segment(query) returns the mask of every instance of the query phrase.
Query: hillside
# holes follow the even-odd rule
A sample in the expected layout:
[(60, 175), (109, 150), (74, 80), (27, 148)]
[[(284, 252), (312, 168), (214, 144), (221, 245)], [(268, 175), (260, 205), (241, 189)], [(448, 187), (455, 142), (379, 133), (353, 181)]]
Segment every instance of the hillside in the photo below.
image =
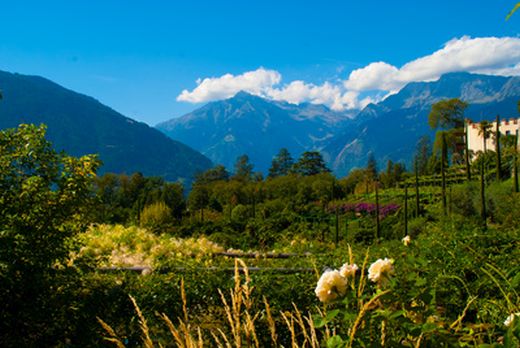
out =
[(148, 176), (161, 176), (170, 181), (183, 180), (190, 181), (195, 173), (211, 167), (211, 161), (196, 151), (181, 143), (168, 138), (155, 129), (122, 115), (92, 98), (64, 88), (42, 77), (21, 75), (0, 71), (0, 88), (3, 94), (3, 99), (0, 103), (0, 129), (15, 127), (21, 123), (47, 124), (48, 128), (48, 139), (59, 149), (76, 156), (97, 152), (103, 162), (101, 172), (129, 173), (140, 172)]

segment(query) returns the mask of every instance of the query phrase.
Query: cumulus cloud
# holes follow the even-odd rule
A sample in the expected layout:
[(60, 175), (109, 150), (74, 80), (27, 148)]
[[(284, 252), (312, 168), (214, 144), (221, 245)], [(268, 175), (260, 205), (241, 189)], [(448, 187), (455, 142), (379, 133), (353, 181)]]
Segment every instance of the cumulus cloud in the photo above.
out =
[(185, 90), (177, 97), (177, 101), (183, 101), (193, 103), (198, 103), (222, 99), (230, 98), (240, 91), (246, 91), (252, 94), (259, 95), (264, 95), (267, 90), (281, 81), (281, 76), (279, 72), (262, 68), (238, 75), (226, 74), (220, 77), (215, 77), (200, 79), (197, 80), (197, 87), (191, 91)]
[(383, 61), (371, 63), (362, 68), (353, 70), (345, 81), (327, 82), (320, 85), (298, 80), (282, 85), (282, 76), (278, 71), (261, 68), (238, 75), (226, 74), (222, 76), (206, 78), (197, 80), (197, 86), (192, 90), (183, 90), (176, 100), (194, 103), (230, 98), (241, 90), (255, 95), (296, 104), (307, 102), (326, 105), (335, 110), (363, 108), (370, 103), (377, 102), (388, 96), (396, 93), (409, 82), (437, 80), (441, 75), (451, 72), (468, 72), (507, 76), (520, 74), (520, 38), (507, 37), (499, 38), (495, 37), (473, 38), (465, 36), (451, 40), (440, 49), (429, 55), (421, 57), (407, 63), (400, 68)]
[(335, 110), (342, 110), (346, 108), (352, 109), (358, 107), (357, 97), (359, 93), (355, 92), (344, 92), (341, 87), (327, 82), (321, 85), (316, 85), (297, 80), (281, 88), (274, 88), (268, 91), (267, 95), (274, 100), (286, 101), (290, 103), (297, 104), (304, 102), (309, 102), (315, 104), (323, 104), (328, 106)]
[(240, 91), (244, 91), (259, 96), (281, 101), (286, 101), (290, 103), (297, 104), (304, 102), (309, 102), (315, 104), (323, 104), (328, 106), (335, 110), (342, 110), (346, 108), (357, 108), (361, 105), (357, 98), (360, 93), (353, 91), (344, 91), (341, 86), (326, 82), (321, 85), (317, 85), (299, 80), (293, 81), (285, 86), (278, 86), (281, 81), (281, 74), (274, 70), (270, 70), (263, 68), (258, 68), (257, 70), (249, 71), (239, 75), (226, 74), (219, 77), (215, 77), (200, 79), (196, 80), (197, 86), (191, 91), (185, 90), (177, 97), (177, 101), (181, 101), (193, 103), (198, 103), (229, 98), (233, 96)]
[(371, 63), (365, 67), (352, 71), (349, 77), (344, 83), (345, 88), (359, 91), (380, 90), (391, 92), (397, 91), (409, 82), (418, 81), (430, 81), (435, 80), (445, 73), (463, 71), (477, 73), (485, 73), (493, 75), (518, 75), (520, 71), (520, 39), (511, 37), (498, 38), (494, 37), (472, 38), (466, 36), (461, 38), (451, 40), (433, 54), (416, 59), (399, 68), (384, 62)]
[(352, 71), (348, 80), (344, 82), (345, 88), (358, 91), (367, 90), (392, 90), (397, 88), (401, 85), (398, 81), (399, 70), (396, 67), (384, 62), (376, 62), (370, 64), (365, 67)]

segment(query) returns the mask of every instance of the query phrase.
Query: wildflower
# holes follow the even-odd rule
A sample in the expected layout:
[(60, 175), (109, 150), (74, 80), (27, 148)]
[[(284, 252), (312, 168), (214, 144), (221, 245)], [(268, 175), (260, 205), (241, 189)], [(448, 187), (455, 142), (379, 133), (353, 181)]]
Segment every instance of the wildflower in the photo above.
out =
[(514, 322), (515, 322), (517, 317), (520, 317), (520, 312), (516, 313), (513, 313), (508, 316), (504, 322), (504, 325), (507, 327), (511, 327)]
[(356, 264), (351, 264), (345, 263), (340, 269), (339, 271), (342, 276), (346, 278), (355, 276), (355, 274), (359, 268)]
[(386, 258), (384, 260), (380, 259), (376, 261), (369, 267), (368, 274), (368, 278), (373, 282), (382, 282), (388, 279), (389, 275), (393, 273), (394, 267), (393, 269), (393, 264), (394, 260)]
[(322, 275), (319, 280), (316, 287), (315, 292), (317, 296), (321, 302), (329, 302), (345, 294), (347, 287), (347, 279), (342, 276), (338, 270), (326, 270)]
[(408, 246), (411, 242), (411, 237), (408, 235), (406, 235), (403, 239), (402, 237), (402, 241), (405, 246)]

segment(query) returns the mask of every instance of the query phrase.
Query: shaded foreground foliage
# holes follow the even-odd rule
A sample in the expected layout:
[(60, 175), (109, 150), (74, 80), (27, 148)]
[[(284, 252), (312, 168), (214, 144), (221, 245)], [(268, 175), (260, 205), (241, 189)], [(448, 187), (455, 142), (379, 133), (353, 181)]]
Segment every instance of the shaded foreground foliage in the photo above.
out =
[(87, 226), (88, 222), (87, 216), (90, 209), (89, 203), (92, 197), (91, 183), (99, 163), (94, 155), (76, 158), (55, 152), (50, 143), (44, 139), (45, 127), (21, 125), (19, 129), (0, 132), (0, 309), (0, 341), (4, 346), (19, 345), (27, 346), (39, 342), (43, 345), (52, 345), (52, 335), (58, 335), (63, 328), (60, 323), (64, 308), (56, 307), (56, 288), (59, 284), (58, 280), (63, 272), (59, 270), (69, 251), (73, 236)]
[[(443, 217), (439, 187), (428, 185), (439, 177), (420, 176), (419, 210), (404, 210), (405, 191), (398, 185), (414, 183), (415, 178), (393, 162), (380, 174), (374, 162), (339, 181), (328, 172), (312, 175), (291, 173), (262, 180), (248, 172), (235, 179), (220, 168), (200, 176), (186, 200), (179, 185), (140, 175), (93, 177), (98, 163), (94, 156), (77, 159), (54, 152), (44, 137), (44, 128), (24, 126), (1, 133), (0, 197), (1, 201), (0, 288), (2, 305), (0, 334), (3, 346), (98, 346), (109, 343), (103, 339), (108, 335), (129, 347), (143, 345), (143, 331), (150, 341), (168, 346), (179, 346), (179, 339), (197, 343), (200, 337), (210, 347), (229, 341), (231, 346), (330, 346), (518, 346), (519, 319), (505, 327), (504, 320), (520, 310), (520, 266), (514, 261), (520, 258), (520, 203), (511, 180), (493, 182), (491, 169), (486, 178), (487, 229), (482, 229), (478, 183), (465, 181), (464, 168), (451, 167), (447, 172), (447, 217)], [(360, 271), (347, 280), (346, 289), (330, 289), (338, 295), (327, 304), (320, 304), (313, 290), (324, 268), (339, 269), (344, 263), (358, 264)], [(238, 278), (228, 271), (235, 266), (232, 259), (215, 255), (230, 248), (259, 253), (246, 264), (260, 270)], [(392, 258), (394, 271), (384, 283), (367, 280), (368, 267), (378, 259)], [(105, 271), (104, 266), (149, 266), (152, 274)], [(267, 259), (261, 255), (273, 251), (294, 255), (287, 259)], [(115, 331), (108, 334), (98, 322), (99, 317)], [(406, 247), (401, 241), (407, 230), (412, 243)], [(229, 318), (228, 313), (239, 300), (242, 306)], [(380, 223), (381, 234), (375, 239), (376, 220)], [(137, 313), (129, 295), (133, 296), (141, 311)], [(272, 269), (293, 270), (283, 274)], [(376, 184), (380, 188), (377, 199), (375, 195)]]

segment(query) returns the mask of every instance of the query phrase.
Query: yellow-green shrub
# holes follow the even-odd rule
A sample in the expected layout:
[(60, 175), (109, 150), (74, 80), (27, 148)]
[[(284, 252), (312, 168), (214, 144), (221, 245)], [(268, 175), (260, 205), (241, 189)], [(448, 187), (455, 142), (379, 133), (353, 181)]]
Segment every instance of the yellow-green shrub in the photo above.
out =
[(151, 229), (155, 232), (158, 232), (168, 224), (173, 222), (171, 210), (164, 202), (156, 202), (149, 205), (145, 206), (141, 213), (140, 218), (140, 223), (141, 227), (147, 227)]

